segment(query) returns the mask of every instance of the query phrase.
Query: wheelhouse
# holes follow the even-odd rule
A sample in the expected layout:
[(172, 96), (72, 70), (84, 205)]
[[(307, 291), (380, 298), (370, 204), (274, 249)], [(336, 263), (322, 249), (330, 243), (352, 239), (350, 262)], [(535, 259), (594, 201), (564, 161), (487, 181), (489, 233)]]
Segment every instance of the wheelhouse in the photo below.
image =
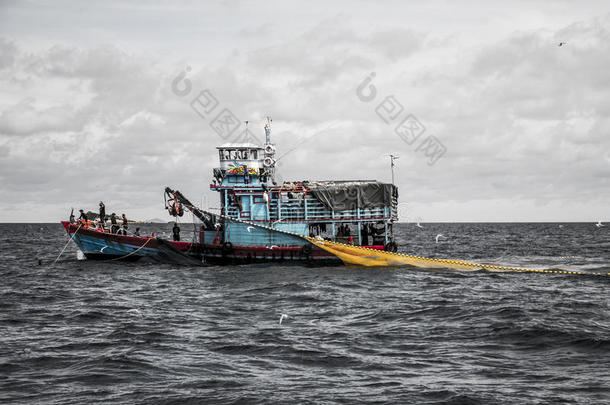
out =
[[(275, 147), (270, 142), (270, 127), (266, 125), (267, 142), (262, 147), (251, 143), (228, 143), (218, 147), (219, 167), (214, 169), (214, 182), (209, 187), (220, 194), (221, 214), (229, 218), (262, 224), (278, 230), (363, 246), (386, 246), (392, 242), (392, 225), (397, 219), (397, 190), (394, 185), (370, 180), (346, 181), (307, 181), (285, 182), (279, 185), (275, 183)], [(295, 241), (275, 238), (272, 242), (261, 235), (254, 235), (252, 229), (235, 222), (225, 221), (220, 232), (206, 232), (204, 243), (214, 243), (220, 240), (237, 245), (268, 245), (272, 243), (287, 246)]]

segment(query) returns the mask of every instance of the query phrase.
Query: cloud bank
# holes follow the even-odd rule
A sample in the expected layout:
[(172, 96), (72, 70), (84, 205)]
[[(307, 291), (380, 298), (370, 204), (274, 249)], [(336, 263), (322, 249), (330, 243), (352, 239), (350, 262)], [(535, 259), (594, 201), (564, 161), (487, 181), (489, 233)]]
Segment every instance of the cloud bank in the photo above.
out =
[[(515, 21), (516, 28), (481, 39), (460, 35), (459, 26), (450, 31), (417, 25), (409, 27), (378, 18), (364, 28), (358, 16), (339, 14), (332, 16), (304, 16), (304, 21), (289, 29), (272, 24), (233, 23), (223, 45), (202, 43), (206, 54), (180, 49), (172, 53), (141, 45), (141, 32), (153, 32), (155, 24), (144, 24), (133, 31), (133, 48), (126, 39), (93, 44), (21, 34), (15, 27), (1, 34), (0, 45), (0, 222), (55, 221), (66, 216), (70, 207), (93, 208), (103, 199), (111, 210), (142, 219), (163, 216), (162, 193), (165, 184), (178, 188), (198, 202), (217, 207), (216, 196), (207, 190), (217, 158), (214, 147), (224, 142), (209, 125), (211, 118), (198, 116), (189, 103), (206, 88), (241, 120), (249, 120), (249, 130), (261, 139), (264, 116), (274, 117), (273, 136), (282, 157), (280, 169), (283, 179), (390, 179), (388, 153), (398, 154), (397, 171), (404, 220), (419, 218), (430, 221), (573, 221), (606, 220), (610, 185), (610, 69), (610, 15), (604, 14), (553, 26)], [(403, 108), (403, 116), (413, 114), (426, 128), (425, 136), (434, 135), (447, 151), (433, 166), (417, 145), (406, 143), (375, 111), (386, 96), (393, 96)], [(372, 102), (363, 102), (356, 94), (357, 87), (372, 73), (377, 96)], [(188, 94), (181, 96), (172, 91), (172, 81), (182, 72), (193, 86)], [(148, 9), (144, 12), (162, 17), (164, 12)], [(236, 2), (239, 11), (249, 7)]]

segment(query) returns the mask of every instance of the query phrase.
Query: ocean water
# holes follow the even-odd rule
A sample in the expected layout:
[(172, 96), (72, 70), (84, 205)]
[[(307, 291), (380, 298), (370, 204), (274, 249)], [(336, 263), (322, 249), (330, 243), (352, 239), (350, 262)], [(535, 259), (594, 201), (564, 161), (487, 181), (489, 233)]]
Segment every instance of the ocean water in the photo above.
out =
[[(421, 404), (570, 403), (610, 403), (610, 277), (525, 273), (467, 272), (402, 268), (373, 268), (274, 266), (183, 267), (150, 263), (92, 262), (78, 259), (75, 247), (71, 243), (55, 266), (51, 264), (68, 239), (60, 224), (0, 224), (0, 401), (4, 403), (69, 404), (96, 403), (142, 404), (227, 403), (414, 403)], [(396, 232), (401, 251), (422, 256), (463, 259), (519, 266), (563, 268), (591, 273), (610, 273), (610, 227), (598, 228), (593, 224), (423, 224), (424, 228), (399, 223)], [(168, 225), (147, 225), (145, 231), (170, 234)], [(435, 243), (437, 233), (445, 236)], [(183, 226), (183, 237), (190, 233)]]

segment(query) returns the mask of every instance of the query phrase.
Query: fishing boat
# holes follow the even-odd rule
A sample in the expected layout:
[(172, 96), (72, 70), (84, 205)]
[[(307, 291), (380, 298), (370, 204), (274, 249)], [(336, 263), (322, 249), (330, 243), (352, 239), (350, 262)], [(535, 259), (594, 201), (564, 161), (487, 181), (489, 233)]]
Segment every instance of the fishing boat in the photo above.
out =
[(276, 182), (276, 148), (271, 139), (271, 119), (265, 123), (265, 142), (262, 146), (251, 143), (228, 143), (217, 147), (219, 163), (213, 170), (213, 181), (210, 185), (211, 190), (218, 192), (220, 205), (220, 215), (215, 215), (193, 206), (180, 192), (166, 188), (166, 207), (171, 215), (176, 215), (183, 204), (203, 221), (199, 237), (205, 263), (304, 262), (317, 265), (342, 263), (337, 257), (307, 241), (303, 236), (336, 242), (346, 243), (378, 250), (396, 251), (397, 247), (393, 237), (393, 225), (397, 218), (398, 189), (392, 184), (371, 180), (325, 181), (308, 181)]
[(194, 206), (180, 191), (165, 187), (165, 209), (176, 219), (188, 208), (200, 221), (198, 239), (188, 243), (113, 234), (89, 229), (77, 229), (78, 223), (62, 223), (88, 259), (122, 258), (134, 260), (146, 256), (160, 258), (171, 253), (197, 259), (201, 262), (213, 264), (275, 262), (320, 265), (341, 264), (338, 257), (308, 241), (307, 237), (393, 252), (398, 249), (393, 236), (393, 225), (397, 218), (398, 191), (394, 185), (373, 180), (342, 180), (277, 182), (276, 163), (276, 148), (271, 139), (271, 120), (267, 119), (265, 126), (265, 142), (262, 146), (251, 142), (223, 144), (217, 147), (219, 163), (213, 170), (210, 189), (218, 193), (220, 205), (218, 213)]
[(156, 237), (154, 234), (150, 236), (142, 236), (113, 233), (92, 221), (60, 221), (68, 234), (87, 259), (96, 260), (111, 260), (134, 261), (146, 257), (159, 262), (186, 263), (197, 264), (201, 262), (201, 247), (199, 243), (175, 241), (171, 241)]

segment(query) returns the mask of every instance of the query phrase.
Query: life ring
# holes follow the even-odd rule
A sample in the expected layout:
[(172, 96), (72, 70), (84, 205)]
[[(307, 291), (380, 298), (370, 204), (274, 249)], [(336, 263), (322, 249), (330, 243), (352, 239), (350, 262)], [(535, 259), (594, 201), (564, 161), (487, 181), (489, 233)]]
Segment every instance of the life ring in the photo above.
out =
[(266, 167), (272, 167), (275, 162), (272, 158), (268, 157), (266, 157), (263, 162), (263, 165)]
[(232, 243), (227, 241), (228, 242), (224, 242), (222, 246), (222, 253), (226, 255), (232, 253), (234, 249)]
[(265, 153), (269, 155), (275, 153), (275, 147), (273, 145), (269, 144), (267, 144), (264, 149)]
[(384, 247), (384, 250), (389, 252), (396, 253), (398, 249), (398, 248), (397, 244), (393, 241), (389, 241)]
[(312, 246), (309, 244), (302, 246), (301, 251), (302, 256), (308, 257), (312, 252)]

